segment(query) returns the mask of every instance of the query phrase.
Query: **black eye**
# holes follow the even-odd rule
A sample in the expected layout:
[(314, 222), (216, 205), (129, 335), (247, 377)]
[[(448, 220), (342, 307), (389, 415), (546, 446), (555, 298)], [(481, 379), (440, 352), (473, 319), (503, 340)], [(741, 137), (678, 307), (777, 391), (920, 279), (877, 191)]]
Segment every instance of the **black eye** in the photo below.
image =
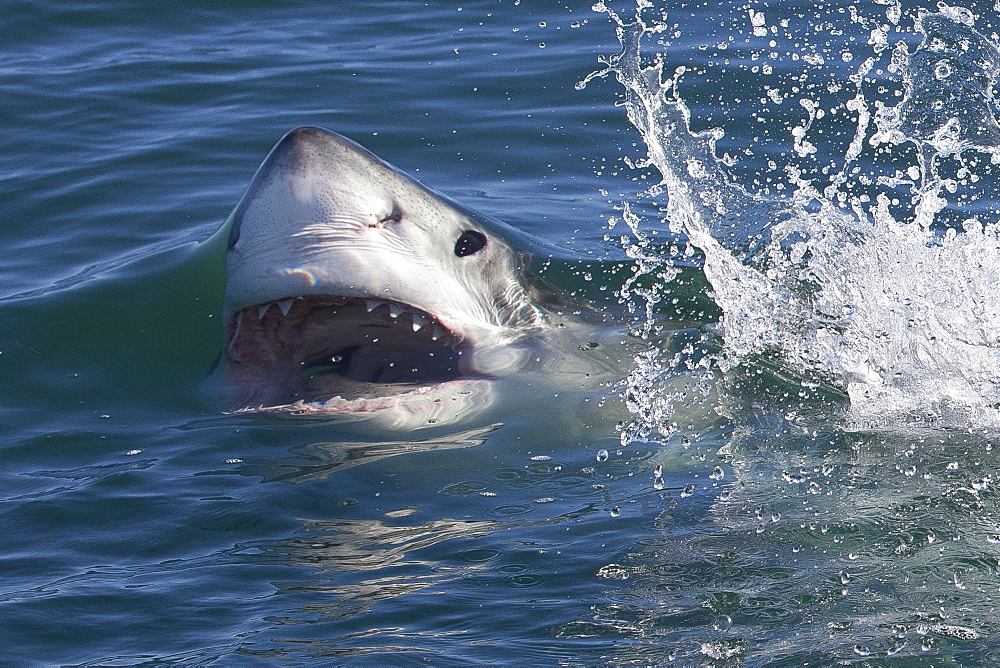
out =
[(456, 242), (454, 249), (456, 256), (463, 257), (476, 253), (486, 246), (487, 242), (486, 236), (477, 231), (469, 230), (462, 233)]

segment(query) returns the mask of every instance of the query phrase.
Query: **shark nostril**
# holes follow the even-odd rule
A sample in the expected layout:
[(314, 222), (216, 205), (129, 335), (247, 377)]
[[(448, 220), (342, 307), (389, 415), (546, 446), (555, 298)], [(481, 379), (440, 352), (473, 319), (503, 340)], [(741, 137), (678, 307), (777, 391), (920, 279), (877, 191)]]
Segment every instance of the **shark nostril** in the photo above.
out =
[(397, 203), (393, 203), (392, 211), (381, 221), (381, 224), (385, 224), (391, 222), (397, 223), (401, 221), (403, 215), (401, 209)]
[(368, 229), (380, 228), (390, 223), (398, 223), (402, 220), (403, 214), (401, 209), (397, 203), (393, 203), (392, 209), (387, 215), (381, 216), (375, 213), (372, 217), (376, 222), (368, 223)]

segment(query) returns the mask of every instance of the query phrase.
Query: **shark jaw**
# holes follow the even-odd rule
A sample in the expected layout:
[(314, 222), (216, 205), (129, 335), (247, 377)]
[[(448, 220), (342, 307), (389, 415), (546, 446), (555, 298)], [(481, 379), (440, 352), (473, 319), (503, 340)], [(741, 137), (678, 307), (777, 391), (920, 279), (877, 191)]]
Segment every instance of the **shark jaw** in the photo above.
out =
[(471, 367), (470, 345), (426, 311), (391, 300), (339, 296), (305, 295), (249, 307), (233, 313), (228, 324), (226, 354), (230, 382), (249, 391), (236, 402), (243, 405), (237, 412), (251, 411), (365, 417), (376, 411), (408, 407), (412, 412), (427, 404), (439, 403), (483, 390), (489, 379)]

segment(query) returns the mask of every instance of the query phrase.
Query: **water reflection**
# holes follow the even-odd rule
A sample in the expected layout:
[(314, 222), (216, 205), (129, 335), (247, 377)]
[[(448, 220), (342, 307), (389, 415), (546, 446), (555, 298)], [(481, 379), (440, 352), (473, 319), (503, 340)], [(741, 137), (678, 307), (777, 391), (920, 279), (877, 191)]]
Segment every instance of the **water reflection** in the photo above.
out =
[(296, 484), (327, 479), (332, 473), (397, 455), (474, 447), (484, 443), (488, 435), (499, 428), (500, 423), (441, 436), (411, 441), (355, 442), (315, 442), (290, 449), (297, 457), (249, 462), (238, 470), (242, 475), (261, 476), (263, 482), (285, 482)]
[(1000, 572), (1000, 540), (991, 441), (960, 432), (852, 433), (818, 420), (781, 411), (761, 413), (713, 444), (727, 473), (724, 486), (701, 486), (695, 496), (677, 502), (679, 508), (701, 496), (711, 501), (706, 513), (694, 522), (675, 511), (664, 512), (655, 520), (663, 540), (642, 542), (623, 550), (595, 573), (608, 587), (609, 604), (595, 607), (592, 617), (561, 626), (559, 637), (617, 636), (630, 655), (653, 643), (686, 664), (708, 661), (739, 664), (748, 660), (800, 664), (858, 660), (862, 657), (918, 657), (933, 649), (937, 659), (976, 663), (991, 650), (988, 638), (1000, 630), (995, 610)]

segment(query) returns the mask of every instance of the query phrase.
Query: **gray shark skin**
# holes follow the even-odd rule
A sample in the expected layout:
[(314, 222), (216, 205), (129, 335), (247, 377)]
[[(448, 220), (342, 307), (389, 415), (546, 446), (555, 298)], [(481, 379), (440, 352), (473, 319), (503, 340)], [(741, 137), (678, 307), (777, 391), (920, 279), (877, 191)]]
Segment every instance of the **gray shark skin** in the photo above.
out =
[(347, 138), (316, 127), (300, 127), (282, 137), (263, 162), (222, 231), (227, 235), (224, 350), (208, 382), (212, 402), (231, 412), (283, 413), (371, 423), (381, 428), (408, 430), (462, 421), (482, 413), (496, 401), (498, 382), (512, 378), (543, 393), (551, 387), (593, 389), (621, 378), (621, 365), (597, 338), (605, 317), (547, 288), (525, 270), (529, 258), (514, 230), (466, 210), (411, 178)]

